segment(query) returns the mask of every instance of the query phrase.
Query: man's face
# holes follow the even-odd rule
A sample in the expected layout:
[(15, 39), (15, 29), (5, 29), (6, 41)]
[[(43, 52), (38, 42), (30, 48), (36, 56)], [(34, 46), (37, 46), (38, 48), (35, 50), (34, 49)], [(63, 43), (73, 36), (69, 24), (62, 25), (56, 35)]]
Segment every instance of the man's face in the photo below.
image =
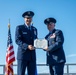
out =
[(24, 18), (24, 19), (27, 25), (30, 25), (32, 21), (32, 17), (28, 17)]
[(51, 31), (55, 28), (55, 23), (51, 23), (47, 25), (48, 30)]

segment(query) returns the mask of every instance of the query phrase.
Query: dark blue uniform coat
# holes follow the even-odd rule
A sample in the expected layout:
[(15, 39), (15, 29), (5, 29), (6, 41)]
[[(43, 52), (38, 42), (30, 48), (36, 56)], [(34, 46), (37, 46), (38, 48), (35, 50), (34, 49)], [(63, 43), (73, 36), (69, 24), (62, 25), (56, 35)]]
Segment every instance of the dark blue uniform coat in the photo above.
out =
[[(46, 35), (45, 39), (48, 41), (48, 51), (47, 51), (47, 64), (49, 64), (50, 66), (55, 66), (54, 68), (55, 68), (56, 71), (56, 68), (55, 67), (58, 66), (57, 64), (64, 63), (66, 62), (66, 59), (65, 59), (65, 54), (63, 49), (64, 37), (63, 34), (61, 30), (55, 29), (52, 31), (52, 33), (50, 33), (48, 35)], [(60, 70), (60, 68), (57, 68), (58, 69)], [(56, 72), (55, 73), (58, 73), (58, 71)], [(59, 74), (59, 75), (62, 75), (62, 74)], [(54, 73), (52, 75), (54, 75)], [(55, 74), (58, 75), (58, 74)], [(63, 68), (63, 66), (62, 67)], [(52, 37), (53, 36), (53, 37)], [(56, 65), (56, 66), (55, 65)]]
[[(30, 64), (28, 70), (29, 70), (28, 72), (28, 75), (34, 75), (34, 73), (31, 73), (32, 70), (29, 70), (30, 69), (33, 68), (34, 66), (36, 66), (36, 54), (35, 54), (35, 50), (33, 50), (31, 51), (28, 49), (28, 45), (33, 45), (34, 44), (34, 39), (36, 39), (37, 38), (37, 29), (34, 26), (31, 26), (31, 30), (28, 30), (27, 26), (25, 24), (24, 25), (20, 25), (16, 27), (15, 41), (16, 41), (16, 43), (18, 45), (17, 59), (18, 59), (18, 75), (24, 75), (25, 70), (27, 65), (30, 61), (31, 63), (30, 63), (31, 65)], [(34, 63), (32, 64), (32, 62), (31, 61), (34, 61)], [(22, 68), (22, 65), (24, 68)], [(20, 70), (22, 70), (20, 71)], [(24, 66), (25, 66), (25, 67)], [(35, 68), (34, 68), (35, 69)], [(23, 70), (23, 71), (22, 71)], [(30, 71), (30, 72), (29, 72)], [(34, 72), (34, 71), (33, 71)], [(31, 74), (30, 74), (31, 73)]]

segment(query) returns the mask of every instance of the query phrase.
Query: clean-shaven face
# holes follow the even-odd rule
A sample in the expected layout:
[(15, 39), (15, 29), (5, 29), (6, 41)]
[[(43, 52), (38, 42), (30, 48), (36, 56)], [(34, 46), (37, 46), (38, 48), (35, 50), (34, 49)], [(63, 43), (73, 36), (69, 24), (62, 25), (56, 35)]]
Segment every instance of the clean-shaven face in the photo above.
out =
[(32, 21), (32, 17), (27, 17), (25, 18), (24, 19), (25, 23), (29, 26), (30, 25)]
[(51, 23), (47, 25), (48, 30), (51, 31), (55, 28), (55, 23), (51, 22)]

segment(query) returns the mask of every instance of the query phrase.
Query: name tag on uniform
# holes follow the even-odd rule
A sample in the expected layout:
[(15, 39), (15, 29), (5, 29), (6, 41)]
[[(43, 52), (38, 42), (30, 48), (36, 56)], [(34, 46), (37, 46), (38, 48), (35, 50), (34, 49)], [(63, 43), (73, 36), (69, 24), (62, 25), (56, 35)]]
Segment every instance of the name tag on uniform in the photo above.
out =
[(27, 32), (23, 32), (23, 34), (27, 34)]

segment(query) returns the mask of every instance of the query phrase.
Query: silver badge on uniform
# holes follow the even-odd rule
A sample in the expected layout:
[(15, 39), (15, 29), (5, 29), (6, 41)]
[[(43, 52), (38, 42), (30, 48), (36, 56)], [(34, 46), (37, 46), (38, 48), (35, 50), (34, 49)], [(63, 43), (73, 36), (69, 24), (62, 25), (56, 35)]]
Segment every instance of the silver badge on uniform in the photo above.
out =
[(27, 13), (30, 14), (30, 12)]
[(46, 20), (49, 21), (49, 18)]

